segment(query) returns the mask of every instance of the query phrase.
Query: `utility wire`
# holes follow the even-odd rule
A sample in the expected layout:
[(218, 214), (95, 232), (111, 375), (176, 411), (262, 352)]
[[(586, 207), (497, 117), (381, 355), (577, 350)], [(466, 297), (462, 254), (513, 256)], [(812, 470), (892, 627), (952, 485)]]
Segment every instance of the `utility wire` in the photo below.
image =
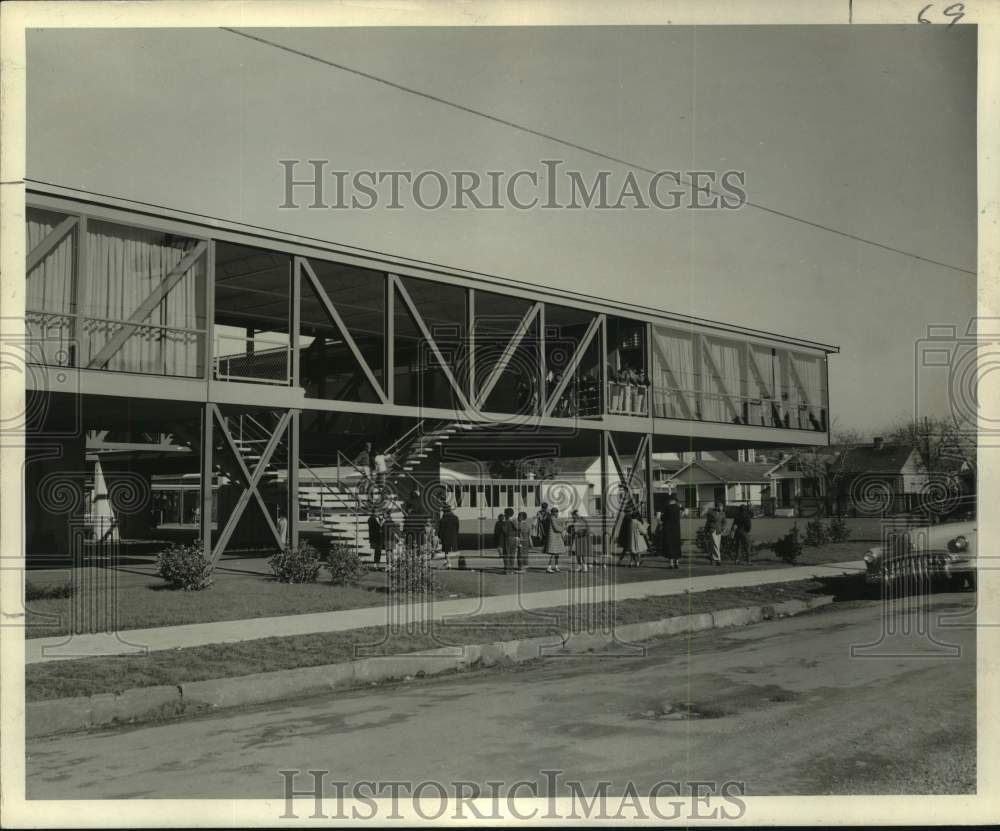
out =
[[(655, 176), (659, 171), (645, 166), (530, 127), (393, 81), (334, 61), (229, 27), (219, 27), (224, 31), (274, 48), (375, 82), (493, 122), (585, 153), (612, 162)], [(902, 249), (848, 232), (749, 200), (745, 205), (782, 218), (874, 247), (958, 272), (976, 276), (977, 272)]]

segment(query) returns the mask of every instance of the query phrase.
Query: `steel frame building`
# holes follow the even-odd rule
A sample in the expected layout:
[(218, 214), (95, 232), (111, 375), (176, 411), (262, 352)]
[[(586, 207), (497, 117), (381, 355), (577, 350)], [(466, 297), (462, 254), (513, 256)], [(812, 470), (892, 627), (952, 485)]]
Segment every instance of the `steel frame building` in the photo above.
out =
[[(266, 534), (278, 545), (298, 542), (302, 512), (296, 508), (306, 456), (303, 440), (314, 447), (336, 444), (337, 461), (355, 449), (364, 429), (337, 433), (330, 418), (395, 425), (392, 441), (465, 426), (505, 436), (538, 436), (551, 445), (591, 441), (603, 464), (601, 505), (610, 507), (612, 489), (651, 491), (653, 451), (828, 444), (830, 425), (826, 360), (838, 347), (748, 328), (337, 246), (319, 240), (28, 182), (27, 330), (33, 349), (27, 387), (67, 407), (78, 401), (143, 402), (150, 413), (182, 405), (198, 415), (188, 474), (201, 483), (217, 481), (220, 449), (226, 454), (238, 495), (219, 519), (218, 488), (200, 486), (197, 540), (217, 560), (253, 502), (259, 506)], [(288, 529), (281, 531), (261, 492), (277, 466), (283, 470)], [(240, 408), (257, 413), (258, 447), (248, 455)], [(61, 449), (63, 469), (84, 461), (89, 445)], [(605, 539), (615, 520), (604, 509)], [(148, 444), (132, 441), (136, 453)]]

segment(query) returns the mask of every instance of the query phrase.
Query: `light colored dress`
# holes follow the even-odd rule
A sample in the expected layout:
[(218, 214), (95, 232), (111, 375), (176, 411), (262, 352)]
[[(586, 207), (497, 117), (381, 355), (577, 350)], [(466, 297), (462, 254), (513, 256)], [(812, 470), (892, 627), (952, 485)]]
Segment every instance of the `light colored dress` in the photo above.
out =
[(647, 526), (643, 521), (637, 518), (633, 518), (630, 527), (630, 554), (639, 555), (647, 552), (648, 550), (646, 535), (647, 535)]
[(546, 540), (544, 553), (552, 555), (562, 554), (566, 553), (566, 549), (564, 539), (564, 535), (566, 528), (566, 521), (561, 518), (553, 515), (548, 522), (548, 534)]

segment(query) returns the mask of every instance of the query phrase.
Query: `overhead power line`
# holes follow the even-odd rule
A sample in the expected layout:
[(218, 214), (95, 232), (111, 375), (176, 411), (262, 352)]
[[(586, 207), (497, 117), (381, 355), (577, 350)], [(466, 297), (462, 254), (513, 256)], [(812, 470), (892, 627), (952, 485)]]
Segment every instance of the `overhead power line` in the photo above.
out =
[[(219, 27), (224, 31), (303, 58), (457, 110), (561, 145), (566, 147), (655, 176), (658, 170), (501, 117), (430, 93), (401, 84), (386, 78), (251, 34), (229, 27)], [(961, 273), (976, 276), (976, 272), (950, 263), (944, 262), (858, 235), (747, 199), (744, 205), (816, 229), (824, 231), (867, 245)]]

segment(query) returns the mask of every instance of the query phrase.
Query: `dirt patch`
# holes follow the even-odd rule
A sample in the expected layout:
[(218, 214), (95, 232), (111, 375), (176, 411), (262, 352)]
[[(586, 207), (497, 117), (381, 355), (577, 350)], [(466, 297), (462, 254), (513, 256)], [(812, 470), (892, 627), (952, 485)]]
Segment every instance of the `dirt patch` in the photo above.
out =
[(734, 688), (730, 685), (722, 692), (693, 695), (687, 700), (673, 700), (668, 698), (647, 701), (630, 714), (629, 718), (656, 721), (663, 721), (725, 718), (747, 712), (760, 710), (773, 705), (794, 702), (800, 698), (800, 693), (773, 684), (763, 685), (744, 684)]

